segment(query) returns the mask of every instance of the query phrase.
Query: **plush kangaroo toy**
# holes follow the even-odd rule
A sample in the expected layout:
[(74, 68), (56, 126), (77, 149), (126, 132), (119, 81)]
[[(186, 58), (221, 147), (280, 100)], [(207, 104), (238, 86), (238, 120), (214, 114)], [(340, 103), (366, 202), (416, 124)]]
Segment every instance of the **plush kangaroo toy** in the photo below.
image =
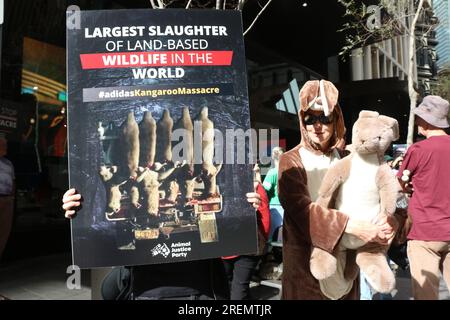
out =
[[(394, 119), (371, 111), (361, 111), (358, 119), (353, 126), (352, 153), (339, 161), (329, 169), (322, 182), (317, 202), (323, 206), (334, 208), (350, 216), (351, 219), (368, 221), (374, 223), (378, 222), (384, 216), (390, 216), (394, 214), (396, 207), (396, 200), (399, 189), (399, 185), (389, 167), (384, 160), (384, 153), (391, 143), (399, 138), (398, 122)], [(315, 278), (319, 280), (322, 292), (331, 299), (338, 299), (349, 292), (358, 273), (358, 269), (350, 257), (356, 252), (356, 263), (363, 272), (371, 286), (377, 291), (383, 293), (390, 293), (395, 288), (395, 277), (386, 260), (386, 253), (389, 245), (367, 244), (355, 236), (344, 234), (332, 255), (319, 248), (314, 247), (311, 255), (310, 266), (311, 272)]]

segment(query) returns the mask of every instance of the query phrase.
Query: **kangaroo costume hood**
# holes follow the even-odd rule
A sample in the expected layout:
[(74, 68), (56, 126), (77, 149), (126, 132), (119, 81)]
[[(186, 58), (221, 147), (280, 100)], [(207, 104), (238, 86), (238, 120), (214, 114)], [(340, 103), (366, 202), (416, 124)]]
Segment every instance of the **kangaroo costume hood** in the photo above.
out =
[(326, 117), (332, 115), (334, 124), (334, 133), (330, 143), (330, 151), (335, 148), (345, 148), (345, 133), (346, 131), (343, 117), (341, 109), (338, 103), (338, 99), (339, 93), (334, 84), (326, 80), (310, 80), (312, 81), (307, 81), (301, 89), (299, 94), (300, 104), (299, 118), (300, 122), (301, 138), (301, 145), (306, 148), (314, 152), (316, 152), (320, 150), (319, 146), (313, 143), (308, 137), (306, 130), (306, 126), (304, 123), (305, 112), (310, 109), (316, 111), (323, 111)]

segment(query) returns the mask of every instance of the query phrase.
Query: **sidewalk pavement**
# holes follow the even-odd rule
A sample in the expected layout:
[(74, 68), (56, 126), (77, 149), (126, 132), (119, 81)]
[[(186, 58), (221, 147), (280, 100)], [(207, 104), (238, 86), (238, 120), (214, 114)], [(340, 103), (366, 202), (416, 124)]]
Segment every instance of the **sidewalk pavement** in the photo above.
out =
[[(392, 292), (393, 300), (413, 300), (411, 286), (411, 279), (410, 275), (409, 270), (398, 269), (396, 272), (396, 289)], [(445, 283), (442, 276), (440, 280), (439, 295), (439, 300), (450, 300), (450, 295), (448, 291)], [(379, 295), (375, 295), (374, 300), (379, 300)]]
[(0, 264), (0, 295), (12, 300), (91, 300), (90, 279), (90, 270), (81, 270), (81, 288), (72, 290), (68, 289), (66, 283), (68, 278), (73, 274), (72, 272), (66, 273), (68, 267), (72, 264), (70, 254), (59, 254), (47, 256), (37, 257), (31, 259), (12, 261), (4, 264)]
[[(90, 275), (90, 270), (81, 270), (81, 285), (79, 289), (68, 289), (66, 283), (72, 273), (67, 273), (67, 269), (71, 262), (70, 253), (66, 253), (10, 262), (0, 265), (0, 301), (2, 296), (12, 300), (91, 300)], [(412, 300), (411, 294), (410, 277), (408, 271), (397, 270), (397, 287), (393, 294), (393, 300)], [(279, 299), (279, 289), (252, 282), (251, 287), (251, 292), (255, 300), (275, 300)], [(450, 295), (442, 279), (441, 278), (440, 291), (440, 300), (450, 300)], [(376, 295), (373, 299), (379, 299)]]

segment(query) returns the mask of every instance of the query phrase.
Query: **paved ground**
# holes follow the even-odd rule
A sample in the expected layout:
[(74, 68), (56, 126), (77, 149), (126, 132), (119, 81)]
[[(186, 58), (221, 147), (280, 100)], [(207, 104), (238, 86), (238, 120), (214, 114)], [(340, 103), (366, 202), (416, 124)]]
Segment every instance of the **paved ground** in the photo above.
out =
[[(8, 263), (0, 267), (0, 295), (13, 300), (82, 300), (91, 298), (90, 281), (90, 276), (89, 271), (81, 271), (81, 276), (80, 289), (69, 290), (66, 285), (67, 278), (73, 274), (66, 273), (68, 267), (71, 263), (71, 257), (67, 254), (55, 255), (16, 261)], [(76, 281), (68, 281), (72, 284)]]
[[(68, 279), (73, 273), (67, 273), (67, 268), (71, 263), (71, 259), (70, 254), (59, 254), (23, 260), (9, 262), (0, 266), (0, 301), (2, 296), (14, 300), (76, 300), (91, 299), (90, 276), (90, 271), (85, 270), (81, 272), (81, 276), (80, 289), (69, 290), (66, 284)], [(397, 288), (394, 294), (394, 300), (411, 300), (411, 294), (409, 273), (401, 270), (397, 272)], [(275, 288), (256, 283), (252, 283), (251, 289), (253, 297), (257, 300), (272, 300), (279, 299), (279, 290)], [(450, 296), (443, 281), (441, 281), (440, 292), (440, 300), (450, 300)], [(73, 278), (70, 278), (68, 282), (74, 284)]]

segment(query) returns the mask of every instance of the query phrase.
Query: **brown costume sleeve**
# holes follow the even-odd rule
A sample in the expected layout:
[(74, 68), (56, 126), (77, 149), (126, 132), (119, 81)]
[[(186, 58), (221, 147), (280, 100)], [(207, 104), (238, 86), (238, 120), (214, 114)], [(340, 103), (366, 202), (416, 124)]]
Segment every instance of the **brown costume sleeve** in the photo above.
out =
[(282, 155), (279, 166), (279, 175), (278, 190), (280, 202), (285, 210), (284, 217), (284, 228), (287, 234), (282, 234), (286, 245), (296, 247), (307, 245), (312, 245), (331, 253), (341, 237), (345, 229), (348, 220), (347, 216), (333, 209), (328, 209), (312, 202), (307, 187), (307, 176), (300, 159), (298, 147)]

